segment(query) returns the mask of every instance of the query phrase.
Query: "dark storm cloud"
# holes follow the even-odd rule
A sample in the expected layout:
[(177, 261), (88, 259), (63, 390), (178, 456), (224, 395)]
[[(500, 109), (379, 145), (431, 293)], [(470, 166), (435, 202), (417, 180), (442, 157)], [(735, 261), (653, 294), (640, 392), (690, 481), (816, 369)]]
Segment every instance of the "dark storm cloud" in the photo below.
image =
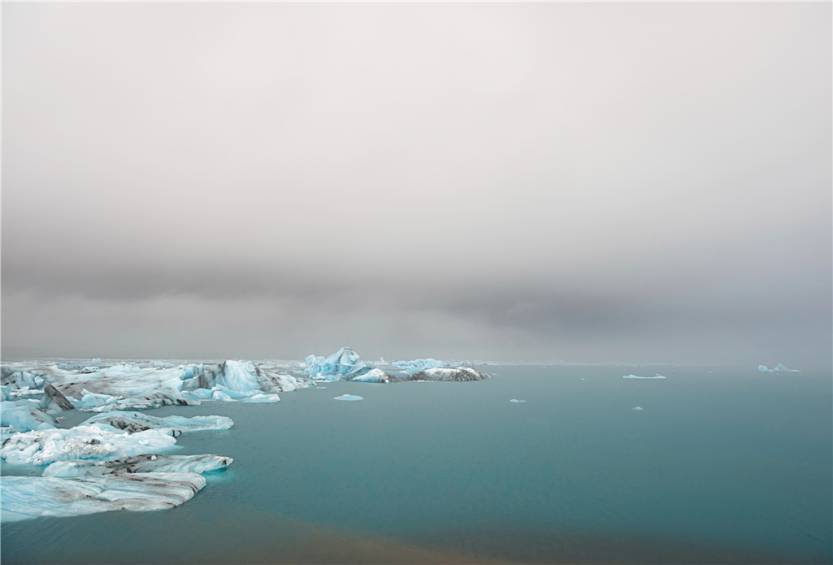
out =
[(457, 6), (230, 4), (10, 4), (3, 14), (3, 355), (54, 355), (295, 357), (349, 343), (368, 356), (429, 355), (494, 359), (556, 359), (821, 364), (830, 362), (831, 270), (831, 7), (825, 4), (673, 5), (538, 4)]

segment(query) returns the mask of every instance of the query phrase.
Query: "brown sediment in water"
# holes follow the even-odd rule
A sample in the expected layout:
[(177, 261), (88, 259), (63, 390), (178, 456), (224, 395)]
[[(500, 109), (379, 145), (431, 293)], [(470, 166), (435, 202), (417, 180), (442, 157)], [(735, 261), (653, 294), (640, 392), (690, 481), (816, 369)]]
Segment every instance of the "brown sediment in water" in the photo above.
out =
[[(658, 539), (649, 540), (617, 535), (593, 535), (556, 532), (507, 531), (502, 529), (469, 528), (439, 532), (432, 536), (419, 536), (430, 541), (418, 544), (387, 537), (301, 522), (255, 509), (249, 509), (244, 520), (235, 520), (233, 516), (212, 516), (210, 526), (192, 530), (186, 538), (179, 539), (161, 554), (157, 550), (151, 561), (140, 554), (103, 554), (93, 543), (71, 556), (61, 549), (60, 539), (53, 539), (51, 547), (27, 556), (3, 555), (3, 564), (24, 563), (145, 564), (215, 564), (222, 563), (245, 564), (349, 564), (353, 563), (394, 564), (550, 563), (555, 564), (669, 564), (706, 565), (743, 564), (756, 565), (790, 563), (829, 563), (824, 556), (794, 558), (723, 546)], [(186, 524), (190, 520), (188, 512), (180, 512), (171, 510)]]

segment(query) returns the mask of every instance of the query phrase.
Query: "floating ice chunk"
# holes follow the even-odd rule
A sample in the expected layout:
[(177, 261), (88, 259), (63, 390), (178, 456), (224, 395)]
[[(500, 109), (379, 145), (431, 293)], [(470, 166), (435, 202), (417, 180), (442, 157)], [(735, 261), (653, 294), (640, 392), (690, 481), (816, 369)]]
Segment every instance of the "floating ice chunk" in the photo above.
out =
[(626, 379), (651, 380), (664, 380), (668, 378), (664, 375), (658, 374), (653, 375), (655, 376), (641, 376), (633, 374), (628, 374), (630, 375), (625, 375), (621, 378)]
[(511, 403), (520, 404), (528, 402), (524, 399), (519, 399), (513, 398), (508, 401)]
[(107, 367), (83, 368), (53, 365), (44, 370), (45, 379), (52, 385), (80, 410), (89, 411), (103, 411), (125, 409), (142, 409), (170, 405), (187, 404), (180, 394), (182, 368), (160, 368), (121, 363)]
[(8, 386), (11, 390), (27, 388), (32, 389), (39, 389), (43, 387), (45, 381), (43, 377), (30, 371), (3, 366), (0, 370), (0, 381), (3, 385)]
[(349, 347), (342, 347), (336, 352), (326, 357), (311, 355), (306, 357), (305, 362), (307, 374), (313, 379), (323, 381), (350, 380), (370, 370), (372, 367), (362, 362), (359, 355)]
[(246, 361), (233, 361), (229, 360), (217, 365), (194, 365), (184, 368), (182, 374), (182, 397), (188, 401), (217, 400), (236, 400), (252, 402), (276, 402), (280, 400), (278, 392), (289, 391), (308, 386), (308, 383), (285, 372), (273, 364), (257, 364)]
[(224, 470), (234, 461), (229, 456), (207, 455), (143, 455), (112, 461), (101, 462), (83, 461), (61, 461), (50, 464), (43, 472), (43, 476), (67, 478), (85, 478), (125, 473), (131, 474), (152, 472), (195, 473), (204, 473)]
[(6, 427), (10, 427), (19, 432), (24, 432), (34, 430), (41, 430), (54, 428), (54, 421), (51, 416), (39, 410), (40, 402), (36, 400), (18, 400), (16, 401), (4, 401), (0, 402), (0, 425)]
[(634, 411), (643, 411), (643, 407), (639, 406), (635, 406), (631, 409)]
[(224, 365), (223, 377), (219, 385), (224, 387), (229, 390), (243, 392), (260, 392), (260, 387), (255, 372), (255, 367), (251, 362), (243, 361), (237, 361), (227, 360)]
[(161, 452), (172, 448), (177, 440), (166, 430), (149, 429), (131, 434), (125, 431), (117, 431), (107, 426), (84, 425), (69, 429), (52, 429), (12, 434), (0, 448), (0, 457), (13, 464), (29, 464), (42, 465), (56, 461), (77, 460), (104, 460), (120, 458), (152, 452)]
[(425, 359), (403, 360), (391, 362), (393, 366), (403, 371), (409, 375), (413, 375), (427, 369), (442, 368), (449, 367), (446, 362), (431, 358), (423, 358)]
[(342, 394), (342, 395), (334, 397), (335, 400), (348, 401), (359, 401), (365, 399), (361, 396), (349, 394)]
[(211, 393), (211, 400), (216, 400), (231, 401), (233, 400), (229, 394), (224, 391), (220, 389), (213, 389)]
[(268, 403), (277, 402), (281, 400), (278, 394), (271, 394), (257, 393), (242, 400), (243, 402), (254, 403)]
[(260, 383), (260, 387), (262, 391), (275, 393), (292, 391), (303, 388), (307, 388), (310, 385), (308, 380), (291, 375), (281, 368), (261, 364), (256, 367), (256, 374)]
[(120, 412), (116, 411), (99, 414), (88, 419), (81, 425), (104, 425), (131, 433), (143, 431), (150, 429), (170, 429), (185, 432), (190, 432), (214, 430), (225, 430), (233, 427), (233, 419), (222, 416), (198, 416), (190, 417), (177, 416), (157, 417), (135, 412)]
[(117, 403), (120, 399), (112, 395), (107, 394), (93, 393), (83, 389), (81, 399), (72, 402), (72, 404), (82, 410), (88, 410), (103, 407), (108, 407)]
[(367, 372), (358, 376), (351, 378), (352, 382), (379, 383), (386, 383), (390, 381), (389, 376), (385, 372), (378, 368), (374, 368)]
[(781, 373), (783, 372), (796, 373), (800, 372), (800, 370), (788, 368), (788, 367), (781, 363), (779, 363), (770, 369), (767, 365), (762, 364), (758, 366), (758, 371), (765, 373)]
[(198, 473), (153, 473), (121, 474), (83, 479), (69, 479), (53, 477), (19, 476), (3, 476), (0, 480), (0, 503), (2, 510), (0, 514), (3, 521), (15, 521), (45, 516), (74, 516), (115, 510), (146, 511), (167, 509), (184, 504), (206, 485), (206, 479)]
[(437, 381), (475, 381), (485, 379), (486, 375), (472, 368), (466, 367), (455, 367), (453, 368), (447, 367), (445, 368), (431, 368), (415, 373), (410, 376), (409, 380)]

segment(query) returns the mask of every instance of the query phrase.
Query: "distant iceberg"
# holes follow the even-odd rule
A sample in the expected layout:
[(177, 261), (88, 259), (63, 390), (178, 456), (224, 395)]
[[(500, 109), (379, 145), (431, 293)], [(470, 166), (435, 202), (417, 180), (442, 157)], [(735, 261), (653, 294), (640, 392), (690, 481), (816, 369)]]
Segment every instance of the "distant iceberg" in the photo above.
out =
[(510, 403), (521, 404), (526, 403), (527, 401), (523, 399), (519, 399), (513, 398), (509, 400)]
[(371, 370), (371, 366), (363, 362), (358, 354), (349, 347), (343, 347), (329, 356), (308, 355), (305, 360), (307, 374), (313, 379), (321, 381), (351, 380)]
[(445, 367), (443, 368), (429, 368), (410, 375), (409, 380), (424, 381), (454, 381), (459, 382), (476, 381), (485, 379), (486, 375), (470, 367)]
[(758, 367), (758, 371), (764, 373), (797, 373), (801, 370), (788, 368), (788, 367), (781, 363), (779, 363), (770, 369), (767, 365), (761, 364)]
[(388, 383), (391, 379), (385, 372), (378, 368), (374, 368), (365, 373), (350, 379), (354, 382), (377, 383)]
[(334, 397), (335, 400), (346, 401), (360, 401), (364, 399), (364, 397), (356, 395), (350, 394), (342, 394), (342, 395)]
[(395, 361), (391, 363), (396, 368), (403, 371), (408, 374), (412, 375), (428, 369), (442, 368), (449, 367), (446, 362), (431, 358), (423, 358), (425, 359), (405, 360)]
[(622, 377), (624, 379), (628, 379), (651, 380), (664, 380), (668, 378), (664, 375), (658, 374), (653, 375), (655, 376), (641, 376), (633, 374), (629, 374)]

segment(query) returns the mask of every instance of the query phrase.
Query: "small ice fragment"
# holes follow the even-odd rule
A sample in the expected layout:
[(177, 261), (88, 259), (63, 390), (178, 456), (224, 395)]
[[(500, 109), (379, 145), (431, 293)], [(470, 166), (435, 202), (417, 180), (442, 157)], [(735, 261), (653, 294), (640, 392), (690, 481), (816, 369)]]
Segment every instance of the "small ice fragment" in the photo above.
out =
[(637, 411), (643, 411), (643, 407), (639, 406), (636, 406), (632, 408), (632, 410)]
[(785, 372), (796, 373), (800, 372), (799, 370), (790, 368), (781, 363), (779, 363), (770, 369), (767, 365), (762, 364), (758, 366), (758, 371), (764, 373), (778, 373)]
[(651, 380), (657, 380), (655, 379), (662, 380), (667, 379), (667, 377), (663, 375), (659, 374), (655, 374), (654, 376), (641, 376), (632, 374), (622, 376), (623, 379), (628, 379)]
[(513, 398), (508, 401), (511, 403), (519, 404), (522, 403), (526, 403), (527, 401), (523, 399), (519, 399)]
[(338, 396), (334, 397), (335, 400), (350, 401), (359, 401), (365, 399), (361, 396), (349, 394), (345, 394)]

